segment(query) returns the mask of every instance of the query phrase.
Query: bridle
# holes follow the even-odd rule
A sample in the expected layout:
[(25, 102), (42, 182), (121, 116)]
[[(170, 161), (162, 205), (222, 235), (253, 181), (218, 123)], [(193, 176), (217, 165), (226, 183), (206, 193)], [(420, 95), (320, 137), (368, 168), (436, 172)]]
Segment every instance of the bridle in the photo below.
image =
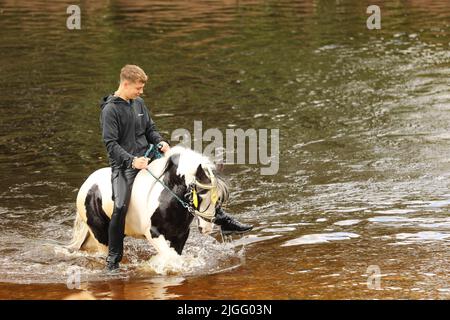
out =
[[(215, 211), (211, 213), (206, 213), (212, 204), (215, 207), (219, 199), (217, 187), (217, 180), (212, 171), (210, 167), (206, 167), (206, 173), (208, 177), (212, 181), (210, 185), (203, 184), (194, 177), (194, 181), (189, 184), (187, 194), (186, 192), (185, 197), (189, 202), (189, 207), (194, 209), (193, 213), (198, 216), (199, 216), (208, 221), (213, 222), (215, 214)], [(196, 187), (199, 187), (206, 190), (210, 190), (211, 195), (210, 196), (211, 200), (207, 207), (203, 211), (199, 211), (198, 191)]]

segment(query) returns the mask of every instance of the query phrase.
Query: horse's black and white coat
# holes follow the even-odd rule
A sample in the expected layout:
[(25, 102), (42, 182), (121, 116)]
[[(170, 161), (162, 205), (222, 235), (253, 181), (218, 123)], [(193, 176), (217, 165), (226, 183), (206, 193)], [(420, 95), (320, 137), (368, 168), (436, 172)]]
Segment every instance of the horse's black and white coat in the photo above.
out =
[[(156, 248), (159, 253), (168, 253), (174, 250), (180, 256), (189, 234), (190, 225), (194, 217), (176, 198), (145, 170), (141, 170), (136, 177), (133, 186), (125, 226), (125, 235), (140, 238), (145, 238)], [(91, 174), (81, 187), (77, 196), (77, 216), (75, 221), (73, 239), (69, 246), (74, 249), (80, 249), (107, 252), (109, 223), (113, 208), (110, 168), (102, 168)], [(191, 183), (200, 182), (200, 185), (210, 185), (214, 182), (220, 202), (226, 201), (228, 194), (227, 186), (223, 179), (218, 175), (214, 165), (209, 159), (189, 149), (178, 146), (169, 150), (163, 157), (152, 162), (149, 167), (152, 173), (161, 180), (176, 194), (183, 199)], [(215, 210), (215, 204), (211, 205), (211, 191), (197, 186), (198, 198), (198, 211), (208, 214), (213, 215)], [(212, 232), (213, 224), (199, 217), (199, 228), (205, 233)], [(212, 172), (214, 176), (212, 180), (207, 172)]]

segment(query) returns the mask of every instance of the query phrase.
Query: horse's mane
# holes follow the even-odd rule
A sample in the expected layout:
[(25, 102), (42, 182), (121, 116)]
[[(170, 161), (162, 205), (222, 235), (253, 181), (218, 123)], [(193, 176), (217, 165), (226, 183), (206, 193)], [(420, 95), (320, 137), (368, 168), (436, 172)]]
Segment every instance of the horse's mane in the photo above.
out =
[[(167, 172), (170, 168), (171, 164), (175, 164), (177, 167), (176, 174), (180, 177), (184, 177), (186, 185), (188, 185), (193, 182), (199, 165), (205, 170), (209, 167), (212, 171), (216, 179), (218, 191), (222, 202), (228, 201), (229, 195), (228, 184), (224, 177), (218, 172), (214, 163), (207, 157), (191, 149), (180, 146), (175, 146), (168, 151), (166, 155), (168, 158), (165, 168), (163, 172)], [(177, 162), (174, 158), (178, 158)]]

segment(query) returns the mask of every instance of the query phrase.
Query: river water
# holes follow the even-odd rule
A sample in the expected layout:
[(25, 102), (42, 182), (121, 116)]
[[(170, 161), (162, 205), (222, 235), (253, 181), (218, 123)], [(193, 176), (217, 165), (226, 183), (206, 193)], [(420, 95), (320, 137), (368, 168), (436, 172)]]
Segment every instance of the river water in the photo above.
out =
[[(271, 1), (99, 1), (81, 4), (81, 30), (67, 30), (66, 1), (4, 1), (0, 1), (0, 88), (1, 92), (0, 137), (0, 299), (408, 299), (449, 299), (450, 192), (448, 188), (450, 143), (450, 3), (446, 0), (377, 1), (381, 9), (381, 30), (369, 30), (366, 25), (368, 1), (349, 0)], [(241, 221), (256, 225), (251, 233), (224, 243), (217, 234), (207, 238), (193, 229), (183, 254), (184, 264), (180, 272), (159, 275), (147, 262), (156, 252), (143, 240), (127, 239), (122, 273), (111, 277), (103, 273), (104, 258), (101, 254), (71, 253), (63, 247), (70, 240), (78, 188), (92, 171), (108, 165), (98, 123), (100, 97), (116, 89), (119, 70), (126, 63), (139, 64), (151, 77), (145, 89), (145, 99), (162, 134), (169, 137), (178, 127), (193, 131), (195, 121), (202, 121), (203, 129), (279, 129), (279, 171), (274, 175), (261, 175), (261, 164), (229, 164), (224, 167), (233, 193), (226, 209)]]

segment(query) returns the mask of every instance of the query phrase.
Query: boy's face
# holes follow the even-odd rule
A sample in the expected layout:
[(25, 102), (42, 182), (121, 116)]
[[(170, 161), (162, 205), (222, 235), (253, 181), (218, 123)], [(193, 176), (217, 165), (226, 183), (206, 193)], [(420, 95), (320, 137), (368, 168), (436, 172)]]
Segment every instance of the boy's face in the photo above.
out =
[(143, 89), (145, 85), (145, 83), (139, 82), (130, 82), (126, 80), (125, 81), (125, 86), (127, 93), (127, 95), (129, 99), (135, 99), (140, 96), (143, 92)]

